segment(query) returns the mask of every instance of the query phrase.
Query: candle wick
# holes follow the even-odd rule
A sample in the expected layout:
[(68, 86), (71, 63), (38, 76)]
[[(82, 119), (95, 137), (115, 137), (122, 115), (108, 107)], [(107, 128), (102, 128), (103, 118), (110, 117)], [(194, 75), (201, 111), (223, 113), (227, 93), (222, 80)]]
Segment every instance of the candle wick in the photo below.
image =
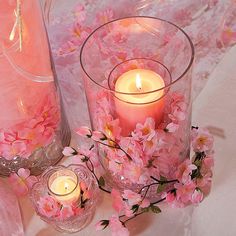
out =
[(66, 191), (68, 191), (68, 187), (69, 187), (67, 183), (65, 183), (65, 187), (64, 185)]

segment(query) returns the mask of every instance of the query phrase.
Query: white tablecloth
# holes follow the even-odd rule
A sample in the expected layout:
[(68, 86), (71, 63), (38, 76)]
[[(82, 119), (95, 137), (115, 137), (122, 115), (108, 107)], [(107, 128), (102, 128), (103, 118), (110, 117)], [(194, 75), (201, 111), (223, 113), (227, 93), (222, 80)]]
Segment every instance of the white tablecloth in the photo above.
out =
[[(193, 124), (200, 126), (209, 126), (215, 135), (215, 154), (216, 160), (214, 172), (213, 186), (211, 194), (197, 207), (190, 207), (183, 209), (172, 209), (165, 206), (161, 206), (163, 212), (158, 215), (146, 214), (139, 217), (129, 223), (128, 226), (132, 235), (151, 236), (155, 235), (160, 236), (236, 236), (236, 219), (235, 215), (236, 209), (236, 173), (236, 136), (236, 58), (236, 46), (226, 54), (224, 58), (211, 75), (206, 86), (193, 104)], [(21, 207), (26, 236), (47, 236), (62, 235), (44, 222), (37, 216), (31, 206), (30, 201), (26, 198), (21, 200)], [(110, 196), (104, 193), (101, 202), (98, 207), (94, 218), (90, 225), (80, 232), (73, 234), (82, 236), (103, 235), (111, 235), (109, 230), (98, 232), (95, 231), (94, 224), (101, 219), (107, 219), (112, 213), (111, 200)]]

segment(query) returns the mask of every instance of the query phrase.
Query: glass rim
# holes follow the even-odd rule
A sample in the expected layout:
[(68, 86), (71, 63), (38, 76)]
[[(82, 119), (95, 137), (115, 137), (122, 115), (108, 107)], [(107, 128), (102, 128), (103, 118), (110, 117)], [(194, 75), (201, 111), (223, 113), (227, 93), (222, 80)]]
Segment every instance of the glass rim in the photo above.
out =
[[(127, 93), (119, 91), (115, 91), (117, 90), (111, 88), (110, 83), (111, 76), (114, 71), (121, 65), (124, 63), (131, 62), (129, 61), (136, 60), (147, 60), (151, 61), (160, 65), (168, 72), (170, 79), (170, 81), (172, 81), (172, 77), (170, 72), (168, 68), (162, 63), (156, 60), (149, 58), (132, 58), (127, 60), (126, 60), (119, 63), (113, 68), (109, 74), (108, 78), (108, 82), (109, 90), (119, 94), (126, 95), (143, 95), (148, 94), (162, 90), (166, 90), (165, 89), (167, 86), (154, 90), (145, 92), (133, 92)], [(156, 73), (155, 70), (154, 72)], [(144, 104), (146, 103), (141, 103)], [(159, 100), (158, 98), (157, 100)], [(132, 102), (131, 104), (133, 104)], [(135, 102), (134, 104), (136, 104)]]
[[(87, 38), (85, 40), (80, 50), (80, 64), (83, 71), (90, 80), (103, 89), (107, 91), (111, 91), (119, 94), (132, 95), (131, 93), (126, 93), (114, 90), (112, 90), (97, 82), (92, 78), (86, 70), (83, 61), (83, 55), (84, 49), (87, 43), (92, 36), (98, 31), (102, 28), (112, 23), (117, 22), (122, 20), (139, 18), (156, 20), (161, 21), (173, 26), (183, 33), (187, 39), (189, 43), (191, 51), (191, 55), (190, 60), (186, 69), (182, 72), (180, 76), (174, 80), (173, 80), (168, 84), (158, 89), (146, 92), (145, 93), (145, 94), (154, 93), (165, 89), (170, 87), (181, 79), (188, 72), (191, 67), (193, 63), (195, 54), (194, 50), (194, 46), (192, 41), (188, 34), (180, 27), (173, 23), (167, 20), (162, 19), (157, 17), (147, 16), (127, 16), (129, 17), (124, 17), (115, 19), (101, 25), (91, 32)], [(142, 93), (138, 93), (139, 95), (144, 94)]]
[[(79, 180), (78, 176), (74, 171), (69, 168), (63, 167), (65, 166), (60, 166), (60, 168), (56, 169), (51, 169), (55, 171), (53, 172), (48, 176), (47, 185), (49, 192), (50, 192), (54, 195), (60, 197), (66, 196), (69, 195), (74, 192), (77, 188), (79, 184)], [(49, 185), (49, 183), (51, 176), (57, 172), (62, 170), (62, 169), (66, 170), (72, 173), (73, 173), (73, 174), (76, 178), (76, 184), (74, 188), (69, 192), (64, 194), (60, 194), (56, 193), (52, 190), (51, 189)]]

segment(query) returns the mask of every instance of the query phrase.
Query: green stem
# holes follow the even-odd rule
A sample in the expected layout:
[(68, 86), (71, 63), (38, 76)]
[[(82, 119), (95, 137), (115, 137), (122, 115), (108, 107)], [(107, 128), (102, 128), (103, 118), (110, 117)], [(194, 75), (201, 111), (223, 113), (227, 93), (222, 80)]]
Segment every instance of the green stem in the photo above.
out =
[[(100, 186), (98, 177), (97, 177), (95, 173), (93, 164), (89, 157), (87, 157), (88, 159), (87, 163), (86, 161), (86, 166), (93, 175), (95, 178), (98, 184), (99, 188), (100, 189), (105, 192), (110, 194), (112, 192), (106, 189), (101, 186)], [(89, 162), (92, 168), (91, 169), (88, 165), (88, 161)]]

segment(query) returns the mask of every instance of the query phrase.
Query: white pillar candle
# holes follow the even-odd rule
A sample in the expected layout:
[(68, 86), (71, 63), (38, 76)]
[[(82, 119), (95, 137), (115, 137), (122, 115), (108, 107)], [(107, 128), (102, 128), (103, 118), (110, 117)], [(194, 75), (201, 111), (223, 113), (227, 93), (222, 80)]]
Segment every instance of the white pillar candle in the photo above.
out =
[(53, 174), (50, 176), (49, 181), (49, 188), (54, 197), (62, 204), (70, 204), (79, 200), (80, 194), (80, 186), (78, 182), (78, 178), (76, 174), (72, 171), (68, 170), (65, 171), (67, 172), (63, 174), (63, 171), (58, 171)]

